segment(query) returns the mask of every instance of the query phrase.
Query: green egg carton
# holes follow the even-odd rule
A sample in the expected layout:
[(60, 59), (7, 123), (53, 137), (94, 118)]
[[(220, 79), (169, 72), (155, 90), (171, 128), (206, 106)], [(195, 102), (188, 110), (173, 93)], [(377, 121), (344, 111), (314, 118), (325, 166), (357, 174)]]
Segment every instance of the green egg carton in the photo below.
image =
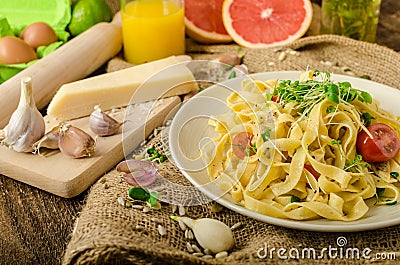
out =
[(1, 0), (0, 9), (0, 14), (6, 17), (12, 29), (16, 35), (19, 35), (23, 29), (31, 23), (40, 21), (48, 24), (57, 32), (61, 32), (65, 30), (71, 19), (71, 4), (70, 0)]
[[(50, 53), (67, 41), (70, 35), (66, 29), (71, 19), (71, 0), (0, 0), (0, 38), (6, 36), (19, 36), (25, 27), (34, 22), (44, 22), (50, 25), (55, 31), (60, 41), (45, 47), (43, 46), (37, 50), (38, 57), (40, 58)], [(0, 84), (31, 65), (37, 60), (23, 64), (8, 65), (0, 64)]]

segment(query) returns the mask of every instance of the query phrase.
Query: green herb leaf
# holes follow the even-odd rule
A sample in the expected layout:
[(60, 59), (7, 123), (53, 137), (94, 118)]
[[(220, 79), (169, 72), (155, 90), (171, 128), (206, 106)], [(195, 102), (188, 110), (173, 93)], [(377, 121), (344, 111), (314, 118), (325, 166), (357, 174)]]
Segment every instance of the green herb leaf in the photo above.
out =
[(390, 172), (390, 176), (396, 179), (398, 179), (399, 176), (399, 172)]
[(128, 194), (130, 198), (137, 200), (146, 201), (150, 198), (150, 194), (147, 190), (140, 187), (133, 187), (129, 189)]
[(224, 69), (224, 71), (228, 71), (232, 69), (234, 67), (230, 65), (229, 66), (225, 66)]
[(328, 98), (329, 100), (337, 104), (339, 104), (339, 97), (338, 95), (333, 93), (329, 93)]
[(376, 196), (378, 197), (382, 196), (382, 195), (385, 190), (385, 188), (376, 188)]
[(371, 124), (371, 120), (376, 118), (372, 116), (371, 117), (370, 113), (366, 112), (361, 114), (361, 119), (366, 127), (370, 126)]
[(167, 156), (165, 155), (161, 155), (159, 158), (159, 163), (162, 163), (167, 160)]
[(265, 130), (261, 135), (264, 142), (268, 141), (269, 137), (270, 139), (271, 133), (271, 129), (269, 128)]
[(157, 149), (153, 148), (149, 148), (148, 150), (147, 148), (147, 153), (150, 154), (158, 156), (158, 154), (159, 154)]
[(358, 97), (362, 99), (361, 101), (364, 102), (371, 104), (372, 102), (372, 97), (368, 92), (362, 91), (361, 92)]
[(367, 79), (367, 80), (371, 80), (371, 77), (368, 75), (364, 75), (360, 76), (360, 78)]
[(158, 201), (159, 195), (159, 193), (155, 191), (154, 191), (150, 193), (150, 197), (149, 197), (148, 201), (151, 207), (154, 207)]
[(302, 200), (298, 197), (293, 195), (291, 195), (290, 201), (291, 203), (295, 202), (299, 202)]
[(232, 71), (228, 77), (228, 79), (231, 79), (236, 77), (236, 72), (234, 71)]
[(327, 113), (331, 113), (335, 112), (335, 107), (331, 105), (327, 107), (326, 112)]

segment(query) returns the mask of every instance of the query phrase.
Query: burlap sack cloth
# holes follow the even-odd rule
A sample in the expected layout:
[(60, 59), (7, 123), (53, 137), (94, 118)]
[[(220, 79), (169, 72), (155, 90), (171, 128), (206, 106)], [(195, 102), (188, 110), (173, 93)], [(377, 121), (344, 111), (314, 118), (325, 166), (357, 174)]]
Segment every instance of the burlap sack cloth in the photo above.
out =
[[(103, 177), (92, 187), (87, 199), (87, 203), (81, 213), (65, 253), (63, 264), (209, 264), (238, 264), (275, 263), (286, 262), (298, 264), (333, 263), (348, 263), (352, 264), (370, 262), (362, 259), (326, 259), (317, 259), (281, 260), (276, 254), (261, 260), (256, 252), (266, 244), (271, 248), (299, 249), (306, 248), (314, 248), (318, 253), (329, 246), (335, 247), (337, 238), (343, 235), (347, 240), (347, 248), (370, 249), (375, 253), (395, 252), (400, 260), (400, 225), (372, 231), (352, 233), (325, 233), (301, 231), (263, 223), (241, 215), (225, 208), (221, 212), (212, 213), (210, 203), (199, 206), (186, 207), (186, 215), (194, 218), (209, 217), (218, 219), (230, 226), (238, 222), (245, 224), (234, 232), (236, 245), (225, 259), (206, 259), (193, 256), (186, 250), (186, 242), (196, 243), (186, 239), (183, 232), (175, 221), (171, 220), (172, 206), (164, 203), (161, 210), (153, 210), (145, 214), (142, 210), (122, 207), (117, 201), (118, 197), (126, 198), (129, 185), (121, 180), (120, 174), (114, 170)], [(400, 54), (381, 46), (356, 41), (343, 37), (326, 35), (301, 39), (277, 52), (275, 48), (259, 50), (244, 49), (239, 52), (245, 54), (244, 62), (252, 72), (291, 70), (319, 69), (341, 74), (349, 74), (357, 76), (368, 76), (373, 80), (396, 88), (400, 88)], [(188, 54), (195, 58), (209, 58), (223, 52), (238, 53), (237, 45), (213, 46), (205, 46), (189, 43), (187, 47)], [(189, 184), (176, 167), (169, 162), (165, 162), (159, 165), (160, 174), (171, 181)], [(109, 70), (129, 66), (118, 58), (109, 63)], [(161, 236), (157, 229), (158, 224), (152, 218), (162, 219), (162, 225), (166, 230), (166, 235)], [(287, 52), (285, 59), (280, 53), (290, 47), (300, 53)], [(161, 145), (161, 137), (157, 137), (151, 141), (156, 147)]]

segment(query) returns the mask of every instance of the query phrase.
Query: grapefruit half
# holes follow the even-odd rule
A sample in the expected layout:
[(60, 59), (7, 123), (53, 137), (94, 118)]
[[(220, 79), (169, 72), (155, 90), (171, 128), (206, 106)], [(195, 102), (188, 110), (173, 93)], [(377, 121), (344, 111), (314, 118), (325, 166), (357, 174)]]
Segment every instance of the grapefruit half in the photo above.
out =
[(186, 32), (188, 36), (197, 41), (203, 43), (224, 43), (231, 42), (232, 39), (227, 32), (224, 26), (222, 18), (222, 7), (224, 0), (209, 0), (205, 1), (201, 0), (184, 0), (185, 12), (185, 20)]
[(288, 1), (280, 0), (225, 0), (222, 9), (223, 22), (228, 33), (233, 39), (237, 43), (245, 47), (254, 48), (263, 48), (288, 44), (304, 35), (310, 26), (312, 19), (312, 5), (310, 0), (292, 0)]

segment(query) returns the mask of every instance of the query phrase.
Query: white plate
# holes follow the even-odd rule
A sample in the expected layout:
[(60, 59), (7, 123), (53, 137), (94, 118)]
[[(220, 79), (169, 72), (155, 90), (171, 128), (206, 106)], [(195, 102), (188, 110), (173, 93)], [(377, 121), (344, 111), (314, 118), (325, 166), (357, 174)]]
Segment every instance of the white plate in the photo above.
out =
[[(264, 222), (285, 227), (311, 231), (332, 232), (344, 232), (370, 230), (400, 224), (400, 204), (389, 206), (373, 206), (373, 199), (368, 202), (370, 209), (362, 219), (350, 222), (333, 221), (322, 219), (307, 221), (299, 221), (277, 218), (257, 213), (235, 204), (229, 194), (221, 195), (221, 191), (211, 183), (200, 158), (199, 145), (204, 137), (210, 136), (214, 131), (206, 124), (210, 116), (227, 112), (228, 108), (224, 105), (226, 98), (232, 90), (240, 90), (242, 81), (244, 77), (229, 80), (209, 88), (199, 93), (183, 105), (174, 118), (171, 127), (169, 140), (170, 152), (175, 163), (189, 181), (211, 199), (215, 200), (231, 210)], [(353, 87), (370, 92), (372, 96), (380, 101), (382, 107), (396, 115), (400, 115), (400, 90), (395, 89), (378, 83), (363, 79), (340, 75), (332, 75), (333, 81), (349, 81)], [(294, 71), (269, 72), (250, 75), (255, 79), (265, 80), (269, 79), (288, 80), (298, 80), (300, 72)]]

